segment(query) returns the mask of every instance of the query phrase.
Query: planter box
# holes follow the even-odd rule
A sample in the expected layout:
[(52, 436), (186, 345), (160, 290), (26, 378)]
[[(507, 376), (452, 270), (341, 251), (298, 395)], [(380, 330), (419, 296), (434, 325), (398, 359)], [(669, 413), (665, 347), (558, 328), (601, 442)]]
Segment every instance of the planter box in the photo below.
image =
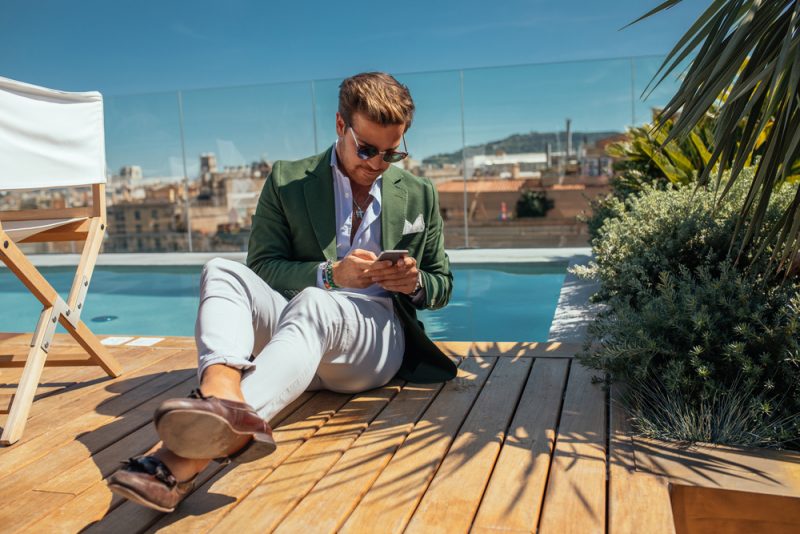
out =
[(701, 533), (740, 533), (767, 532), (771, 534), (800, 532), (800, 454), (792, 452), (741, 448), (703, 444), (686, 447), (676, 443), (638, 438), (633, 438), (636, 471), (660, 477), (668, 482), (674, 524), (676, 534)]

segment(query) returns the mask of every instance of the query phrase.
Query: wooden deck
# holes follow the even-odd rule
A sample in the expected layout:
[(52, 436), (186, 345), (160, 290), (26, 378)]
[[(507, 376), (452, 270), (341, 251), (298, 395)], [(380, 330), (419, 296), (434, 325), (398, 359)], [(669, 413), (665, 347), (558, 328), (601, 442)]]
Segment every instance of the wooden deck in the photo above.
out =
[[(196, 385), (194, 340), (187, 338), (168, 338), (151, 347), (112, 347), (126, 371), (119, 379), (110, 380), (96, 367), (59, 367), (46, 369), (23, 439), (13, 446), (0, 449), (0, 522), (3, 532), (165, 532), (482, 532), (674, 532), (667, 485), (663, 477), (634, 470), (634, 448), (619, 414), (609, 408), (606, 392), (592, 381), (591, 373), (571, 359), (578, 346), (528, 343), (448, 343), (441, 346), (459, 362), (459, 378), (443, 385), (412, 385), (398, 381), (355, 396), (327, 392), (305, 393), (273, 420), (279, 450), (255, 464), (212, 465), (200, 475), (198, 488), (171, 514), (161, 514), (111, 495), (103, 481), (124, 459), (145, 452), (158, 440), (150, 416), (163, 399), (186, 395)], [(0, 358), (16, 358), (26, 353), (30, 334), (0, 334)], [(64, 336), (57, 336), (51, 359), (76, 357), (80, 351)], [(0, 395), (10, 393), (20, 370), (0, 369)]]

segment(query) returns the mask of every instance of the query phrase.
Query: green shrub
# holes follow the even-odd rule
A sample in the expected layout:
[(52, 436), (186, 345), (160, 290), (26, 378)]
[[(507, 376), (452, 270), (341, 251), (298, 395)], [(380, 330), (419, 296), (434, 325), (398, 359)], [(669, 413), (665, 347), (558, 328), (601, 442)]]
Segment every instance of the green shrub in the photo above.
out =
[(591, 244), (599, 237), (599, 232), (603, 225), (607, 219), (619, 217), (625, 210), (624, 202), (612, 193), (605, 196), (593, 198), (589, 202), (591, 210), (591, 215), (587, 217), (582, 215), (578, 217), (581, 222), (586, 222)]
[[(608, 374), (612, 380), (622, 380), (630, 386), (629, 408), (640, 433), (678, 439), (699, 439), (726, 443), (800, 446), (800, 286), (796, 273), (784, 278), (768, 274), (767, 257), (751, 264), (753, 251), (748, 249), (738, 263), (730, 259), (728, 254), (741, 207), (752, 178), (752, 169), (739, 180), (721, 203), (714, 191), (692, 185), (664, 190), (648, 186), (622, 203), (618, 200), (607, 203), (609, 215), (602, 224), (593, 243), (594, 259), (587, 267), (574, 268), (574, 273), (599, 281), (600, 289), (594, 299), (608, 304), (589, 329), (587, 348), (579, 358), (587, 365)], [(774, 223), (795, 194), (797, 186), (786, 184), (775, 193), (767, 212), (767, 223)], [(733, 251), (738, 251), (742, 236), (733, 240)]]
[(516, 215), (518, 218), (523, 217), (541, 217), (545, 216), (547, 212), (554, 207), (554, 201), (548, 197), (544, 191), (536, 190), (523, 190), (520, 197), (517, 202), (516, 207)]
[[(708, 163), (713, 147), (713, 130), (716, 123), (717, 109), (707, 112), (686, 138), (672, 141), (666, 146), (662, 146), (666, 136), (673, 126), (673, 120), (666, 121), (660, 130), (655, 130), (651, 124), (628, 128), (626, 139), (609, 145), (605, 152), (617, 159), (614, 165), (614, 174), (610, 180), (612, 192), (608, 197), (591, 201), (592, 215), (580, 219), (588, 224), (590, 240), (594, 241), (606, 218), (618, 216), (624, 210), (626, 199), (650, 189), (666, 190), (674, 186), (687, 185), (695, 182), (699, 171)], [(658, 122), (657, 112), (653, 113), (653, 124)]]
[[(743, 180), (738, 181), (717, 207), (718, 195), (711, 189), (688, 186), (660, 190), (647, 185), (640, 194), (629, 197), (624, 204), (612, 202), (610, 209), (612, 216), (606, 218), (593, 241), (594, 260), (587, 267), (579, 267), (574, 270), (579, 276), (599, 281), (601, 286), (595, 300), (606, 301), (612, 298), (628, 299), (635, 305), (642, 291), (654, 288), (663, 273), (676, 274), (681, 267), (692, 270), (705, 265), (713, 269), (727, 257), (743, 200), (752, 177), (752, 169), (744, 169)], [(775, 222), (794, 195), (795, 186), (785, 185), (774, 197), (767, 215), (768, 222)], [(738, 251), (740, 240), (734, 240), (733, 248)], [(766, 268), (766, 264), (756, 264), (755, 269)]]
[[(790, 283), (769, 287), (761, 276), (739, 272), (729, 260), (714, 268), (705, 266), (692, 271), (682, 266), (677, 275), (663, 273), (655, 287), (642, 290), (639, 307), (618, 299), (590, 325), (590, 340), (580, 358), (585, 365), (608, 372), (612, 379), (627, 382), (633, 393), (629, 405), (642, 428), (676, 439), (687, 439), (692, 433), (717, 442), (723, 434), (727, 444), (752, 444), (752, 436), (761, 436), (760, 443), (800, 445), (800, 316), (800, 286)], [(713, 413), (730, 413), (732, 405), (745, 418), (718, 418), (702, 426), (685, 425), (686, 420), (705, 421)], [(661, 389), (664, 393), (657, 397), (667, 402), (640, 402), (652, 398), (652, 392)], [(664, 426), (664, 411), (675, 411), (671, 424)], [(748, 391), (746, 404), (729, 398)], [(743, 424), (744, 431), (738, 433), (727, 427)], [(673, 422), (683, 420), (684, 426)]]

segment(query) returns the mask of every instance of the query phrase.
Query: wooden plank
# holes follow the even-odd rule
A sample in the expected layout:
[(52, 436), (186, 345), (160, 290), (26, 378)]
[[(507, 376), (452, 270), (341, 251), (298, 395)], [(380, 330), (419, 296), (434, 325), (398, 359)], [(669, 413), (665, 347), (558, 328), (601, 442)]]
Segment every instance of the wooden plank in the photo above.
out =
[[(32, 333), (2, 333), (0, 337), (0, 354), (7, 352), (12, 352), (22, 347), (29, 347), (32, 337)], [(156, 336), (163, 339), (157, 343), (145, 348), (152, 349), (167, 349), (182, 348), (196, 350), (196, 345), (194, 337), (186, 336)], [(83, 350), (69, 333), (56, 333), (53, 338), (52, 346), (54, 351), (76, 351)], [(128, 350), (135, 347), (124, 345), (106, 346), (109, 351), (116, 355), (120, 351)], [(128, 337), (135, 339), (142, 336), (119, 334), (97, 335), (99, 340), (115, 337)]]
[(349, 515), (397, 450), (422, 414), (442, 387), (442, 383), (413, 385), (407, 384), (345, 453), (332, 469), (279, 525), (276, 532), (335, 532)]
[[(46, 397), (58, 394), (76, 384), (73, 382), (63, 382), (65, 383), (51, 384), (45, 383), (37, 388), (33, 399), (34, 403)], [(14, 398), (14, 393), (0, 393), (0, 414), (8, 414)]]
[[(110, 475), (120, 464), (121, 460), (145, 452), (159, 440), (153, 425), (145, 425), (106, 448), (55, 475), (53, 479), (43, 481), (20, 496), (18, 501), (26, 503), (17, 513), (11, 514), (0, 508), (0, 513), (4, 520), (4, 529), (9, 532), (31, 532), (31, 525), (52, 511), (62, 509), (78, 495), (90, 488), (93, 483), (101, 482), (104, 477)], [(73, 521), (77, 519), (84, 527), (91, 522), (85, 509), (74, 510), (77, 514)], [(62, 525), (57, 525), (48, 532), (64, 531)]]
[(679, 534), (715, 534), (719, 533), (734, 534), (766, 533), (773, 534), (796, 534), (800, 529), (800, 498), (692, 486), (676, 485), (672, 488), (672, 499), (675, 512), (675, 531)]
[(87, 217), (91, 217), (93, 215), (91, 207), (76, 207), (70, 208), (19, 210), (6, 210), (0, 211), (0, 221), (23, 221), (36, 220), (59, 219)]
[(189, 372), (174, 372), (163, 375), (115, 400), (117, 405), (109, 414), (88, 414), (75, 420), (73, 428), (78, 431), (73, 434), (76, 438), (54, 449), (50, 453), (25, 467), (0, 478), (0, 517), (17, 507), (17, 503), (24, 493), (52, 478), (54, 473), (66, 470), (145, 425), (151, 423), (153, 411), (166, 399), (186, 396), (195, 386), (194, 376)]
[[(0, 456), (0, 481), (7, 475), (37, 460), (51, 451), (69, 443), (76, 437), (91, 431), (108, 423), (159, 393), (158, 388), (193, 376), (195, 372), (187, 367), (196, 359), (193, 354), (186, 352), (177, 352), (172, 358), (160, 360), (153, 366), (137, 371), (138, 377), (131, 376), (105, 388), (97, 389), (71, 404), (59, 413), (57, 406), (49, 417), (41, 419), (40, 424), (47, 429), (26, 443), (24, 447), (15, 447), (4, 450)], [(166, 368), (186, 366), (183, 370), (165, 373)], [(42, 404), (47, 402), (56, 397), (52, 397), (43, 400)], [(125, 391), (119, 395), (114, 389)], [(88, 440), (93, 434), (87, 434)]]
[[(46, 366), (40, 379), (44, 382), (74, 382), (80, 380), (87, 375), (75, 369), (56, 368)], [(6, 387), (16, 386), (19, 380), (21, 373), (21, 367), (12, 367), (10, 368), (0, 369), (0, 382)], [(0, 357), (6, 359), (17, 358), (21, 355), (27, 354), (28, 347), (20, 347), (13, 350), (6, 351)], [(72, 356), (60, 350), (51, 351), (51, 356), (59, 358), (68, 357)], [(98, 374), (98, 369), (94, 366), (88, 366), (87, 369), (92, 372), (92, 376), (105, 376), (105, 373)]]
[[(39, 532), (43, 534), (48, 534), (61, 531), (65, 534), (76, 532), (87, 533), (143, 533), (155, 521), (163, 517), (169, 518), (172, 514), (164, 514), (136, 504), (110, 491), (105, 482), (94, 485), (88, 490), (63, 507), (65, 510), (76, 509), (82, 514), (77, 520), (67, 518), (65, 525), (76, 523), (80, 525), (80, 529), (72, 530), (66, 528), (60, 529), (57, 523), (48, 522), (49, 525), (55, 525), (55, 530), (49, 530), (39, 526), (41, 522), (31, 526), (31, 532)], [(197, 477), (197, 484), (204, 484), (219, 472), (219, 465), (212, 461)], [(228, 501), (222, 496), (216, 495), (216, 503), (220, 504)], [(88, 509), (81, 509), (78, 505), (83, 502), (88, 503)], [(61, 515), (61, 510), (56, 510), (56, 514)]]
[(457, 362), (471, 355), (473, 344), (472, 342), (435, 341), (435, 345), (447, 356)]
[[(119, 460), (147, 452), (159, 441), (153, 424), (145, 426), (82, 462), (48, 482), (37, 487), (35, 491), (46, 491), (56, 494), (69, 494), (66, 502), (54, 504), (48, 503), (37, 507), (38, 516), (43, 518), (34, 525), (24, 525), (26, 532), (77, 532), (102, 519), (109, 510), (113, 497), (104, 480), (119, 467)], [(139, 510), (136, 519), (126, 523), (126, 527), (113, 530), (116, 531), (130, 530), (132, 525), (139, 525), (143, 528), (163, 515), (150, 509), (146, 509), (130, 504)], [(272, 419), (272, 424), (278, 425), (315, 395), (312, 393), (304, 393)], [(213, 463), (198, 478), (198, 486), (221, 470), (223, 466)], [(117, 499), (116, 504), (120, 504), (124, 501)], [(32, 517), (34, 522), (39, 517)]]
[(311, 438), (302, 444), (296, 451), (220, 521), (212, 530), (218, 532), (247, 531), (264, 532), (273, 530), (279, 523), (330, 469), (367, 426), (399, 391), (402, 383), (395, 380), (381, 388), (359, 394), (344, 407)]
[[(94, 367), (89, 367), (77, 369), (73, 368), (44, 368), (34, 399), (34, 409), (37, 401), (45, 397), (66, 391), (76, 386), (79, 382), (93, 379), (106, 376)], [(0, 375), (0, 397), (7, 395), (12, 396), (18, 384), (20, 372), (16, 371), (6, 371), (5, 375)], [(32, 411), (29, 420), (34, 416), (35, 411)], [(9, 381), (3, 382), (6, 378)]]
[(163, 340), (152, 346), (153, 349), (164, 349), (181, 348), (196, 351), (196, 342), (194, 337), (188, 337), (168, 336), (163, 338)]
[[(91, 356), (82, 351), (82, 354), (56, 354), (47, 357), (46, 366), (49, 367), (92, 366), (94, 363)], [(0, 354), (0, 367), (9, 368), (21, 368), (25, 366), (27, 361), (27, 355), (22, 355), (18, 354)]]
[[(28, 422), (26, 426), (26, 434), (30, 432), (30, 423), (32, 419), (41, 413), (37, 404), (47, 397), (58, 395), (79, 387), (88, 387), (98, 382), (106, 379), (106, 374), (93, 365), (89, 367), (45, 367), (34, 395), (34, 401), (28, 416)], [(19, 378), (8, 377), (13, 381), (0, 385), (0, 409), (0, 414), (8, 413)]]
[[(325, 391), (321, 391), (277, 427), (274, 434), (278, 447), (274, 453), (258, 461), (245, 464), (233, 464), (218, 473), (186, 499), (175, 512), (165, 516), (149, 529), (154, 532), (206, 532), (215, 525), (269, 475), (298, 449), (306, 440), (310, 438), (343, 406), (350, 400), (351, 396)], [(123, 527), (135, 518), (149, 512), (131, 503), (126, 503), (99, 524), (107, 532)]]
[[(40, 387), (60, 385), (65, 388), (69, 384), (107, 376), (104, 372), (93, 365), (77, 368), (68, 368), (56, 366), (52, 366), (48, 363), (43, 370), (40, 380)], [(13, 393), (21, 377), (22, 365), (5, 368), (0, 364), (0, 388), (8, 389), (9, 393)], [(9, 360), (13, 359), (24, 361), (30, 348), (29, 342), (23, 345), (5, 346), (0, 347), (0, 360)], [(75, 347), (55, 347), (51, 346), (48, 362), (54, 359), (70, 359), (79, 354), (85, 355), (85, 351), (76, 345)]]
[[(27, 356), (28, 349), (30, 348), (30, 339), (27, 344), (7, 348), (4, 350), (0, 349), (0, 367), (5, 368), (11, 368), (22, 367)], [(50, 348), (48, 356), (48, 366), (54, 360), (76, 359), (80, 356), (86, 356), (86, 352), (82, 348), (77, 345), (65, 346), (57, 347), (54, 341)]]
[(581, 350), (582, 345), (574, 343), (550, 342), (545, 343), (533, 342), (474, 342), (470, 350), (470, 355), (478, 357), (508, 357), (517, 358), (521, 357), (534, 358), (543, 357), (572, 358), (575, 354)]
[(19, 240), (18, 243), (25, 244), (29, 243), (54, 242), (84, 241), (88, 238), (90, 231), (90, 220), (84, 220), (65, 224), (61, 226), (40, 232)]
[(664, 478), (636, 471), (633, 447), (628, 420), (619, 401), (619, 387), (612, 388), (614, 399), (610, 406), (611, 426), (611, 434), (609, 438), (608, 530), (609, 534), (637, 532), (646, 532), (656, 534), (675, 534), (675, 527), (673, 522), (668, 480)]
[[(0, 352), (3, 352), (7, 347), (28, 346), (32, 338), (32, 333), (4, 333), (0, 335)], [(72, 336), (66, 333), (56, 333), (53, 338), (52, 346), (55, 348), (77, 348), (79, 346)], [(109, 346), (108, 348), (113, 352), (130, 348), (123, 346)], [(110, 337), (117, 337), (123, 334), (110, 334), (108, 335), (101, 335), (97, 337), (101, 340)], [(179, 338), (180, 339), (193, 340), (191, 337)], [(187, 345), (187, 348), (195, 348), (192, 343), (191, 347)], [(135, 337), (133, 336), (124, 336), (127, 337)]]
[(536, 530), (546, 485), (569, 364), (568, 359), (540, 358), (535, 360), (531, 373), (515, 414), (471, 530), (475, 533), (486, 533), (498, 531), (517, 532), (531, 532)]
[(382, 532), (401, 532), (405, 527), (449, 448), (463, 421), (481, 390), (497, 359), (468, 358), (459, 368), (457, 377), (446, 384), (405, 441), (339, 531), (343, 533), (360, 533), (373, 531), (379, 524)]
[(55, 370), (45, 369), (44, 373), (68, 372), (80, 381), (58, 395), (51, 396), (34, 403), (29, 418), (25, 434), (22, 439), (16, 446), (8, 448), (0, 448), (0, 473), (7, 467), (5, 455), (15, 456), (21, 453), (21, 445), (33, 439), (40, 433), (52, 430), (72, 418), (92, 410), (105, 399), (133, 388), (155, 376), (145, 376), (144, 368), (164, 358), (176, 353), (150, 353), (143, 349), (128, 349), (122, 356), (131, 374), (124, 379), (112, 381), (98, 367), (75, 368)]
[(7, 345), (23, 343), (27, 343), (24, 340), (26, 337), (29, 344), (32, 334), (20, 333), (9, 332), (5, 332), (0, 334), (0, 350)]
[(495, 367), (420, 503), (405, 531), (409, 533), (449, 533), (468, 532), (493, 469), (507, 430), (532, 364), (532, 360), (528, 358), (501, 358)]
[(680, 444), (636, 437), (634, 443), (637, 470), (666, 477), (673, 483), (713, 488), (720, 488), (789, 497), (800, 497), (800, 456), (799, 452), (696, 444), (687, 448)]
[(540, 523), (539, 532), (543, 534), (558, 533), (601, 533), (605, 532), (606, 516), (606, 396), (600, 385), (592, 383), (592, 371), (572, 361), (550, 472)]
[[(169, 354), (158, 353), (145, 349), (131, 348), (123, 352), (117, 351), (117, 355), (126, 370), (125, 378), (116, 380), (110, 379), (106, 373), (96, 366), (65, 369), (77, 382), (68, 388), (55, 399), (34, 403), (23, 442), (44, 423), (36, 423), (38, 417), (52, 418), (56, 425), (61, 424), (65, 418), (53, 417), (63, 415), (63, 410), (75, 410), (74, 403), (81, 403), (93, 410), (94, 405), (89, 404), (87, 396), (99, 390), (104, 389), (109, 393), (120, 394), (141, 383), (145, 380), (154, 378), (156, 374), (174, 366), (169, 366), (167, 358), (178, 354), (176, 350)], [(159, 364), (158, 368), (149, 369), (149, 374), (144, 373), (144, 369), (153, 364)], [(53, 421), (47, 424), (47, 430), (52, 429)], [(49, 372), (46, 367), (45, 373)]]

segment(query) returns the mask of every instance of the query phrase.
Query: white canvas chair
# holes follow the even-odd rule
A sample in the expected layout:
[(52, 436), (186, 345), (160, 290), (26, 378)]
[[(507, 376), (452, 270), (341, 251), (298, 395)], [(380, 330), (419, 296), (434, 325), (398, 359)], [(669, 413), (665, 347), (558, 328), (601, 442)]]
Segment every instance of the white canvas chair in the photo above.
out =
[[(92, 203), (90, 207), (52, 209), (48, 208), (7, 211), (0, 210), (0, 258), (43, 305), (27, 358), (0, 357), (0, 367), (24, 367), (15, 394), (0, 404), (0, 413), (8, 413), (0, 443), (8, 446), (21, 438), (44, 365), (98, 365), (112, 377), (120, 376), (121, 367), (80, 318), (92, 274), (101, 245), (106, 225), (105, 192), (105, 152), (102, 96), (98, 92), (70, 93), (43, 88), (0, 77), (0, 190), (67, 188), (78, 186), (92, 186)], [(84, 241), (83, 249), (68, 298), (65, 302), (20, 249), (18, 243)], [(86, 357), (48, 358), (57, 323), (61, 324), (88, 353)]]

